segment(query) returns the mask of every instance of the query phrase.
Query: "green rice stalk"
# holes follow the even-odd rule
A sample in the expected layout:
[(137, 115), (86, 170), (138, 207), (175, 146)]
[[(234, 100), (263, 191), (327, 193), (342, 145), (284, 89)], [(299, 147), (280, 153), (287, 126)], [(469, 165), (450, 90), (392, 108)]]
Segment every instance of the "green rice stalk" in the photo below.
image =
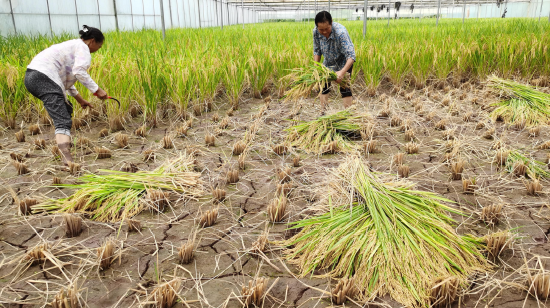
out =
[(52, 212), (83, 213), (89, 215), (91, 219), (103, 222), (117, 222), (135, 216), (148, 206), (139, 200), (148, 189), (159, 189), (176, 192), (191, 198), (199, 197), (202, 193), (202, 186), (199, 178), (201, 174), (192, 171), (192, 159), (188, 156), (182, 156), (152, 171), (140, 171), (133, 173), (109, 170), (100, 170), (101, 175), (89, 173), (78, 178), (78, 184), (63, 184), (62, 187), (75, 188), (76, 192), (68, 198), (46, 200), (44, 203), (32, 207), (35, 212), (45, 211)]
[(527, 167), (527, 171), (526, 173), (529, 178), (534, 179), (546, 178), (550, 178), (550, 173), (547, 169), (547, 165), (545, 163), (529, 158), (517, 151), (510, 151), (506, 161), (505, 165), (507, 172), (512, 173), (514, 172), (514, 164), (518, 161), (522, 161)]
[(477, 271), (487, 270), (490, 266), (481, 253), (476, 242), (457, 234), (451, 225), (455, 222), (446, 212), (461, 214), (458, 210), (444, 204), (453, 202), (430, 192), (417, 191), (410, 188), (384, 183), (364, 165), (360, 158), (352, 157), (336, 171), (337, 182), (328, 186), (334, 188), (327, 201), (330, 211), (324, 214), (293, 223), (293, 229), (303, 228), (297, 235), (282, 243), (286, 248), (286, 260), (297, 265), (302, 278), (319, 270), (323, 270), (321, 277), (336, 277), (353, 278), (361, 293), (362, 300), (389, 295), (406, 307), (429, 307), (430, 283), (438, 277), (453, 275), (462, 279)]
[(491, 86), (499, 90), (507, 99), (492, 105), (498, 107), (490, 114), (493, 119), (501, 118), (507, 123), (515, 124), (525, 121), (526, 126), (535, 126), (541, 124), (548, 124), (550, 119), (550, 95), (536, 90), (530, 86), (492, 76), (489, 80)]
[(361, 126), (351, 121), (361, 117), (352, 117), (349, 111), (345, 110), (334, 114), (323, 116), (315, 120), (308, 122), (304, 122), (286, 129), (289, 134), (285, 140), (293, 146), (298, 147), (308, 152), (322, 154), (327, 146), (334, 141), (338, 142), (340, 149), (345, 150), (352, 150), (354, 147), (348, 136), (358, 134)]
[[(291, 73), (281, 78), (282, 82), (290, 83), (290, 89), (285, 92), (284, 99), (286, 101), (295, 100), (303, 97), (307, 97), (314, 90), (320, 93), (325, 85), (337, 80), (337, 74), (319, 62), (313, 62), (313, 65), (310, 65), (304, 68), (300, 68), (290, 69)], [(339, 85), (346, 89), (350, 87), (350, 81), (348, 76), (346, 76)]]

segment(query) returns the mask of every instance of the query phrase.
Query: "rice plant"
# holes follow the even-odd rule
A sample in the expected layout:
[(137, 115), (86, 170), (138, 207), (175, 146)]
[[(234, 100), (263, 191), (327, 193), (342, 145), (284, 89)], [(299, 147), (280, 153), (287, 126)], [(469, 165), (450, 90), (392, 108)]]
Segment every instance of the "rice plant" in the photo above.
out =
[(413, 190), (406, 186), (386, 184), (368, 169), (359, 158), (350, 158), (336, 172), (337, 181), (331, 184), (334, 189), (327, 200), (329, 212), (324, 214), (293, 223), (291, 228), (303, 228), (298, 234), (283, 243), (287, 247), (286, 256), (289, 261), (299, 267), (301, 277), (318, 270), (327, 270), (322, 276), (352, 278), (362, 293), (362, 299), (388, 294), (404, 305), (412, 307), (424, 307), (429, 306), (432, 281), (438, 277), (452, 275), (463, 278), (478, 270), (487, 269), (488, 263), (482, 255), (477, 244), (467, 238), (456, 234), (452, 225), (453, 219), (444, 212), (460, 214), (458, 210), (443, 204), (452, 202), (432, 193)]
[(70, 213), (84, 213), (94, 220), (106, 222), (115, 222), (130, 218), (138, 214), (143, 210), (154, 205), (157, 200), (149, 198), (148, 202), (143, 202), (142, 198), (148, 191), (156, 189), (177, 192), (192, 198), (202, 195), (202, 184), (199, 178), (199, 174), (193, 171), (193, 158), (182, 155), (151, 171), (139, 171), (135, 173), (129, 173), (111, 170), (100, 170), (101, 174), (86, 174), (78, 178), (77, 184), (60, 184), (61, 187), (75, 188), (75, 193), (70, 197), (59, 199), (49, 199), (34, 207), (32, 211), (50, 211)]
[[(283, 77), (282, 81), (289, 84), (290, 89), (284, 93), (285, 101), (295, 100), (303, 97), (307, 97), (313, 91), (320, 93), (325, 85), (330, 85), (330, 83), (337, 80), (337, 76), (335, 72), (326, 67), (322, 64), (314, 61), (313, 63), (304, 67), (301, 67), (290, 70), (291, 73)], [(340, 86), (347, 89), (351, 86), (349, 78), (344, 78), (340, 84)]]
[(545, 178), (550, 178), (550, 172), (547, 167), (546, 164), (537, 160), (529, 158), (524, 155), (517, 150), (508, 151), (508, 154), (505, 160), (505, 168), (507, 172), (512, 173), (519, 177), (520, 176), (527, 176), (532, 179)]
[(345, 110), (334, 114), (323, 116), (315, 120), (309, 122), (305, 122), (284, 130), (289, 133), (286, 139), (287, 143), (291, 145), (302, 149), (310, 153), (314, 153), (321, 154), (329, 151), (336, 152), (331, 145), (332, 141), (336, 143), (338, 149), (349, 151), (355, 148), (349, 137), (360, 134), (360, 125), (352, 121), (361, 117), (353, 117), (349, 111)]
[(493, 105), (498, 107), (491, 113), (492, 119), (501, 119), (507, 123), (513, 124), (520, 129), (525, 126), (534, 126), (542, 124), (548, 124), (550, 119), (550, 95), (536, 90), (529, 86), (515, 82), (499, 78), (493, 75), (489, 80), (492, 86), (508, 98), (508, 99)]

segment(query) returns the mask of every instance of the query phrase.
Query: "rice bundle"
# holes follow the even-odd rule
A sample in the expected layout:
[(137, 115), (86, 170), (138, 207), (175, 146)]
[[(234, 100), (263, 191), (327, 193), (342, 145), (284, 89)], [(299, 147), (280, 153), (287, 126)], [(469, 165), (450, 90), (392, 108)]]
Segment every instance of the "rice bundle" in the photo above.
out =
[(79, 177), (74, 185), (66, 184), (60, 186), (73, 188), (77, 191), (70, 197), (56, 200), (50, 199), (34, 207), (32, 211), (50, 211), (87, 214), (93, 220), (105, 222), (117, 222), (138, 214), (149, 206), (146, 202), (140, 202), (140, 198), (145, 195), (147, 190), (161, 190), (172, 191), (184, 195), (189, 198), (196, 198), (202, 194), (202, 184), (199, 178), (200, 174), (193, 171), (193, 160), (191, 156), (182, 155), (177, 158), (164, 164), (153, 171), (139, 171), (135, 173), (129, 173), (111, 170), (99, 170), (102, 174), (87, 174)]
[[(491, 114), (492, 119), (501, 119), (507, 123), (516, 125), (518, 129), (522, 126), (534, 126), (541, 124), (548, 124), (550, 117), (550, 95), (536, 90), (530, 86), (492, 76), (489, 80), (491, 86), (498, 90), (509, 99), (493, 104), (496, 108)], [(520, 122), (521, 126), (517, 126)]]
[(513, 173), (518, 177), (522, 176), (526, 176), (532, 179), (545, 178), (550, 178), (550, 171), (546, 170), (546, 164), (537, 160), (528, 158), (518, 151), (513, 150), (508, 152), (508, 154), (505, 160), (505, 167), (508, 173)]
[[(291, 73), (281, 78), (281, 81), (290, 83), (290, 89), (284, 92), (284, 101), (296, 100), (303, 97), (307, 97), (314, 90), (320, 93), (325, 85), (337, 80), (337, 74), (320, 63), (313, 61), (313, 65), (309, 65), (304, 68), (291, 69)], [(340, 82), (340, 87), (347, 89), (349, 88), (351, 83), (349, 77), (347, 76)]]
[(340, 150), (349, 150), (354, 149), (349, 137), (356, 135), (359, 137), (361, 126), (351, 121), (360, 117), (352, 117), (348, 109), (334, 114), (324, 116), (312, 121), (302, 123), (286, 129), (289, 134), (285, 140), (292, 146), (298, 147), (308, 152), (320, 154), (326, 152), (331, 143), (335, 142)]
[(293, 228), (303, 228), (298, 234), (283, 243), (287, 247), (286, 258), (292, 263), (298, 265), (302, 277), (319, 270), (327, 270), (321, 277), (336, 277), (353, 278), (363, 301), (375, 296), (380, 297), (388, 294), (403, 305), (409, 307), (429, 307), (432, 283), (438, 277), (454, 275), (461, 279), (478, 270), (488, 269), (488, 263), (478, 249), (478, 243), (457, 234), (451, 224), (455, 222), (444, 211), (461, 214), (458, 210), (443, 204), (442, 202), (453, 202), (429, 192), (417, 191), (398, 185), (386, 184), (368, 169), (358, 157), (352, 157), (343, 164), (335, 174), (337, 181), (327, 186), (331, 189), (327, 203), (331, 212), (293, 223)]

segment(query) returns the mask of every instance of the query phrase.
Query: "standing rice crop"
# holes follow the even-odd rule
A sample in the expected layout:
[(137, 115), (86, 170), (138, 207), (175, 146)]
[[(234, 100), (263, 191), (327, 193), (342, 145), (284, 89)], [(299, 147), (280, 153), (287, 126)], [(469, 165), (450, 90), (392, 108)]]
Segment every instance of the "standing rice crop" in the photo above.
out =
[(363, 300), (388, 295), (407, 307), (429, 307), (431, 282), (438, 277), (451, 275), (464, 278), (476, 271), (488, 269), (488, 264), (475, 242), (457, 234), (452, 226), (454, 221), (446, 212), (461, 214), (458, 210), (444, 204), (452, 202), (433, 193), (413, 190), (408, 186), (384, 183), (376, 174), (371, 172), (358, 157), (351, 157), (335, 173), (337, 180), (329, 185), (328, 212), (324, 214), (293, 223), (291, 228), (303, 230), (282, 244), (287, 247), (286, 258), (298, 267), (302, 277), (319, 270), (326, 270), (322, 277), (334, 277), (353, 278)]

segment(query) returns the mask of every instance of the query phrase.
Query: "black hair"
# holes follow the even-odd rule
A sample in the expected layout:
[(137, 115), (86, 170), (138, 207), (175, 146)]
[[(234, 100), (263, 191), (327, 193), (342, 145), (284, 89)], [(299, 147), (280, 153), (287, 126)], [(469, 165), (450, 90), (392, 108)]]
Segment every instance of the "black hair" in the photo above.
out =
[(102, 32), (98, 28), (90, 27), (86, 25), (83, 25), (83, 29), (79, 31), (80, 38), (84, 40), (93, 39), (98, 43), (102, 43), (104, 40), (104, 36)]
[(331, 26), (332, 24), (332, 17), (330, 13), (326, 11), (322, 11), (318, 13), (315, 18), (315, 24), (317, 27), (318, 23), (323, 23), (328, 22)]

